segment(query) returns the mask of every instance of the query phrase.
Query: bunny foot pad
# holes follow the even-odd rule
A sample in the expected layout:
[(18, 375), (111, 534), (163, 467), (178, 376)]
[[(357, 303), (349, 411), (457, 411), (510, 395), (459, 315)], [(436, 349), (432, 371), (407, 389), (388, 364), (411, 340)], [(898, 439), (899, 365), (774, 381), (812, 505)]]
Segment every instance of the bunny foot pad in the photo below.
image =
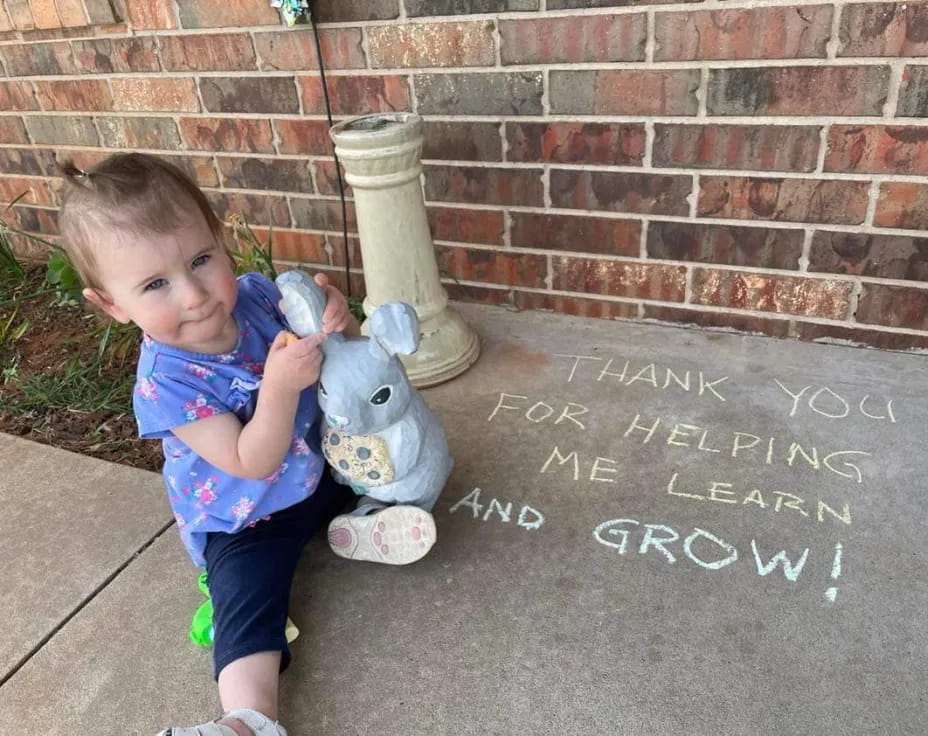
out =
[(397, 565), (409, 564), (423, 558), (435, 543), (437, 536), (434, 520), (430, 513), (414, 506), (396, 505), (364, 516), (347, 514), (334, 517), (328, 528), (328, 542), (334, 553), (343, 558)]

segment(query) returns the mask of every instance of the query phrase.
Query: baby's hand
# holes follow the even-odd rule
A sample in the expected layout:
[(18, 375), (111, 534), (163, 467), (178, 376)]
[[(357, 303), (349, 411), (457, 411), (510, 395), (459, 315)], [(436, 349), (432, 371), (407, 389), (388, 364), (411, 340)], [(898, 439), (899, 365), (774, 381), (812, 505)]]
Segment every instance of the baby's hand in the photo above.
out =
[(290, 333), (280, 331), (269, 349), (265, 365), (262, 386), (288, 393), (298, 393), (318, 381), (322, 359), (322, 353), (319, 347), (326, 335), (319, 333), (292, 342)]
[(326, 305), (323, 315), (323, 330), (326, 334), (334, 332), (344, 332), (353, 322), (347, 301), (342, 293), (335, 287), (330, 284), (327, 276), (322, 273), (317, 273), (314, 278), (315, 283), (324, 289), (326, 297)]

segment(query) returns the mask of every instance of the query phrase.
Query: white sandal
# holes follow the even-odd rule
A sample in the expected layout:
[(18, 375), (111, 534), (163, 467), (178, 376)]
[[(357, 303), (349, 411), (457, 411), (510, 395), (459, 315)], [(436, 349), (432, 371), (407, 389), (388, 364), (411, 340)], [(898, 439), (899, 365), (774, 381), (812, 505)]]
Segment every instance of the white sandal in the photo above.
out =
[[(232, 718), (240, 721), (253, 732), (254, 736), (287, 736), (287, 732), (282, 726), (256, 711), (248, 709), (238, 709), (227, 713), (221, 718)], [(170, 728), (159, 732), (156, 736), (239, 736), (231, 727), (213, 721), (193, 727)]]
[(347, 514), (334, 517), (328, 528), (328, 541), (333, 552), (343, 558), (397, 565), (409, 564), (423, 558), (435, 543), (437, 535), (434, 520), (430, 513), (416, 506), (404, 505), (394, 505), (366, 515)]

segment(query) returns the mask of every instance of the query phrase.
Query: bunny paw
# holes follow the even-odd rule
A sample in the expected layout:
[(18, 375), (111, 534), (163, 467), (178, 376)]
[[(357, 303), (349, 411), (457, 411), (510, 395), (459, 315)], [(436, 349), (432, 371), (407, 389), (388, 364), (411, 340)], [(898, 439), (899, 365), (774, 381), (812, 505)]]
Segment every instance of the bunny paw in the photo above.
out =
[(335, 554), (348, 559), (367, 561), (398, 565), (408, 564), (424, 557), (437, 539), (434, 519), (430, 513), (414, 506), (396, 505), (362, 516), (352, 514), (336, 516), (327, 528), (329, 545)]

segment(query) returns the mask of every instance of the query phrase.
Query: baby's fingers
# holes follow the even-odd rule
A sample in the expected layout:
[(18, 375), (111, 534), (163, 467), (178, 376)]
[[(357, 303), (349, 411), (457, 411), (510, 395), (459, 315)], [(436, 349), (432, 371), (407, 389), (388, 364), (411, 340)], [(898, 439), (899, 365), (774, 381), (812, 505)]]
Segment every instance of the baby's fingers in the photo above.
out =
[(297, 354), (301, 356), (307, 356), (313, 353), (325, 339), (325, 335), (322, 333), (317, 333), (298, 339), (295, 343)]

